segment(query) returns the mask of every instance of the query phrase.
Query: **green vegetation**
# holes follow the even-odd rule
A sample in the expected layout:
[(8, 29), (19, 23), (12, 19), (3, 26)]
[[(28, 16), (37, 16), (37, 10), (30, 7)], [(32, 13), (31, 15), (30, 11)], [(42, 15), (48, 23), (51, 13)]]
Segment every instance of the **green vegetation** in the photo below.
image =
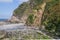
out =
[(26, 24), (29, 25), (30, 23), (30, 25), (34, 23), (34, 15), (32, 14), (30, 14), (27, 19), (27, 20)]
[(29, 3), (26, 2), (22, 3), (22, 4), (18, 6), (19, 7), (14, 10), (14, 14), (13, 15), (18, 17), (21, 18), (24, 14), (28, 15), (26, 14), (29, 13)]
[(45, 9), (44, 16), (43, 23), (46, 27), (46, 31), (47, 30), (50, 32), (54, 32), (58, 34), (59, 36), (60, 34), (59, 35), (60, 31), (59, 33), (60, 29), (60, 1), (58, 0), (53, 0), (52, 2), (48, 2)]
[(28, 19), (31, 24), (32, 24), (34, 20), (33, 16), (35, 15), (32, 14), (30, 15), (29, 15)]

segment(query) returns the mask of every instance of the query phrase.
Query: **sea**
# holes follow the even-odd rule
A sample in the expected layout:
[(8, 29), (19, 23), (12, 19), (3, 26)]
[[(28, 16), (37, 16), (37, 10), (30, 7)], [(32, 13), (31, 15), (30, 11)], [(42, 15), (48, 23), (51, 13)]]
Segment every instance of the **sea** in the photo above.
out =
[(0, 19), (0, 21), (5, 21), (9, 19), (7, 19)]

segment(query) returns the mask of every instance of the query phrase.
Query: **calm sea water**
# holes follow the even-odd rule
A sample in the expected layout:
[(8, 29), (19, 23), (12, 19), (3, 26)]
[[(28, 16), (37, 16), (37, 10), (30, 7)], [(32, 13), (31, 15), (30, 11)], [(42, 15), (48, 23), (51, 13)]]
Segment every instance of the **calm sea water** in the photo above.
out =
[(0, 21), (6, 21), (8, 19), (0, 19)]

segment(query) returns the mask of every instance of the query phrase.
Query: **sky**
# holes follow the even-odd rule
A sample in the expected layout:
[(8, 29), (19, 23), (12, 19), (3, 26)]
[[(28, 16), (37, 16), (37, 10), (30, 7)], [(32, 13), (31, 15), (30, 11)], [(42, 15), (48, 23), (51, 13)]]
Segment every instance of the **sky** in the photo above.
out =
[(13, 11), (22, 3), (27, 1), (29, 0), (0, 0), (0, 19), (10, 19), (13, 14)]

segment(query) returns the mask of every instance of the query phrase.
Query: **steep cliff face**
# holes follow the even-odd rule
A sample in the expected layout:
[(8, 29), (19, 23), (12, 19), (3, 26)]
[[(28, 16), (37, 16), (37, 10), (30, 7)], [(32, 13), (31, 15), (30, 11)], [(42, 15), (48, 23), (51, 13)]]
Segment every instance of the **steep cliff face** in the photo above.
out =
[[(30, 24), (26, 22), (29, 21), (29, 18), (28, 18), (30, 14), (33, 14), (34, 16), (35, 21), (34, 19), (33, 23), (34, 22), (32, 25), (36, 26), (41, 23), (38, 21), (40, 18), (39, 16), (38, 18), (39, 14), (37, 14), (37, 10), (31, 9), (31, 4), (30, 6), (29, 2), (26, 2), (22, 3), (22, 4), (18, 6), (18, 8), (14, 10), (14, 12), (13, 16), (14, 16), (20, 20), (21, 21), (25, 23)], [(35, 19), (35, 15), (37, 18)]]
[[(30, 2), (26, 2), (22, 3), (22, 4), (18, 6), (19, 7), (15, 9), (14, 12), (13, 16), (14, 16), (20, 20), (21, 21), (28, 24), (29, 25), (31, 24), (27, 22), (29, 22), (29, 18), (28, 18), (30, 15), (31, 14), (35, 15), (33, 16), (34, 20), (32, 25), (37, 26), (41, 25), (40, 24), (42, 15), (44, 11), (45, 5), (46, 4), (38, 5), (38, 7), (43, 9), (41, 10), (40, 8), (39, 13), (36, 9), (33, 9), (33, 4), (31, 3), (30, 5)], [(36, 6), (35, 8), (37, 8)], [(17, 20), (16, 19), (16, 21), (17, 21)]]
[[(51, 17), (51, 15), (54, 16), (56, 12), (58, 12), (58, 14), (55, 15), (59, 15), (60, 12), (59, 11), (60, 9), (59, 9), (59, 6), (60, 4), (59, 5), (57, 4), (59, 0), (53, 0), (54, 1), (48, 2), (46, 3), (45, 1), (44, 3), (41, 4), (39, 4), (40, 2), (39, 1), (41, 0), (38, 1), (36, 0), (37, 1), (37, 4), (33, 2), (31, 4), (29, 2), (25, 2), (18, 6), (18, 8), (15, 9), (14, 12), (13, 16), (15, 16), (17, 20), (16, 21), (19, 20), (18, 23), (20, 21), (24, 22), (24, 23), (30, 24), (29, 21), (30, 20), (31, 23), (32, 20), (30, 20), (31, 18), (29, 19), (30, 14), (33, 14), (34, 15), (33, 18), (34, 18), (34, 21), (33, 21), (34, 23), (31, 25), (38, 26), (41, 25), (42, 21), (45, 21), (46, 22), (46, 18), (48, 20), (49, 17), (49, 20), (52, 18), (54, 19), (53, 17)], [(54, 12), (55, 11), (55, 9), (58, 10), (58, 11)], [(14, 19), (13, 17), (12, 19)], [(33, 6), (31, 7), (31, 6)], [(43, 0), (44, 1), (44, 0)], [(48, 0), (47, 1), (48, 1)], [(38, 3), (39, 2), (39, 3)], [(56, 5), (55, 5), (56, 4)], [(54, 13), (53, 12), (54, 12)], [(54, 15), (53, 15), (54, 14)]]

